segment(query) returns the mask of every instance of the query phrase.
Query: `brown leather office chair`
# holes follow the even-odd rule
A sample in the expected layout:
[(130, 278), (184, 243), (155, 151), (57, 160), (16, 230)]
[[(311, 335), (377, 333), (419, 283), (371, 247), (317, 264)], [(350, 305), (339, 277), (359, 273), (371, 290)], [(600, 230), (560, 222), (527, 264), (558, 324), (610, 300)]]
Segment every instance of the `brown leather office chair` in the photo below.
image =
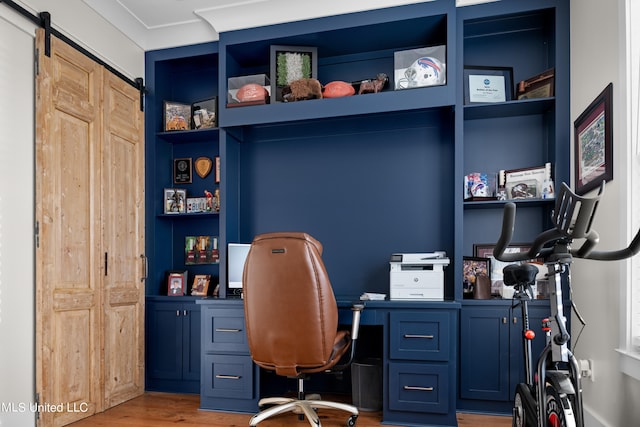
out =
[(332, 408), (350, 412), (347, 426), (354, 426), (358, 415), (358, 409), (350, 404), (317, 400), (305, 400), (303, 381), (305, 375), (334, 369), (344, 355), (350, 361), (340, 364), (340, 368), (345, 368), (353, 357), (362, 306), (354, 306), (354, 318), (351, 332), (338, 330), (338, 309), (331, 285), (321, 257), (323, 245), (306, 233), (265, 233), (255, 237), (246, 260), (243, 277), (246, 330), (252, 359), (259, 366), (279, 375), (298, 378), (298, 398), (268, 398), (259, 400), (260, 407), (271, 406), (252, 417), (249, 426), (255, 426), (260, 422), (272, 416), (290, 411), (304, 414), (312, 426), (322, 426), (315, 409), (322, 408)]

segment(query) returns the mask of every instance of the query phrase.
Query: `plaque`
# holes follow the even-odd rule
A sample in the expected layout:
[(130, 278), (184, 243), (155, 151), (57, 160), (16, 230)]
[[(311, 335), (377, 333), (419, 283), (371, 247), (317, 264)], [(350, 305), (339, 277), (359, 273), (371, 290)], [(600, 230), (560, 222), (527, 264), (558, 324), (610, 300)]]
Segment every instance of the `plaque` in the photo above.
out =
[(213, 163), (211, 159), (207, 157), (200, 157), (195, 160), (195, 168), (196, 172), (200, 178), (204, 178), (211, 172), (212, 168), (212, 163)]
[(183, 184), (192, 182), (192, 158), (178, 158), (174, 160), (174, 178), (173, 180), (175, 184)]

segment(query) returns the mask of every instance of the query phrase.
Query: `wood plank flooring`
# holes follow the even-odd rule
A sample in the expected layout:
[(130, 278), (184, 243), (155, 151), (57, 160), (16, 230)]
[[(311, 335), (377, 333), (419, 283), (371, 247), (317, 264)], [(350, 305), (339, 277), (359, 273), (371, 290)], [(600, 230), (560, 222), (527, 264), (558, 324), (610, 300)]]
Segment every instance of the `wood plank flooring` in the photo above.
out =
[[(206, 411), (199, 410), (199, 395), (148, 392), (143, 395), (101, 413), (72, 424), (73, 427), (166, 427), (179, 425), (183, 427), (241, 427), (248, 426), (251, 415)], [(503, 416), (488, 416), (472, 414), (458, 413), (458, 419), (459, 427), (506, 427), (511, 426), (511, 418)], [(299, 421), (294, 414), (284, 414), (260, 423), (260, 427), (298, 426), (305, 427), (309, 425), (307, 421)], [(320, 413), (323, 427), (341, 427), (346, 425), (346, 416), (342, 411), (322, 409)], [(381, 412), (361, 412), (356, 424), (359, 427), (376, 427), (381, 426)]]

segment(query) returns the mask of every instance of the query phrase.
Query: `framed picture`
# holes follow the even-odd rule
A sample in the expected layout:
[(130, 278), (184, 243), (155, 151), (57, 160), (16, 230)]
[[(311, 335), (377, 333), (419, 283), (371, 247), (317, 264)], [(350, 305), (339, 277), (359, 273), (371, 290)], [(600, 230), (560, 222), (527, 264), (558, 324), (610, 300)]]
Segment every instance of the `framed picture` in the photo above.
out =
[(516, 95), (518, 100), (528, 99), (554, 97), (555, 69), (553, 68), (541, 73), (526, 80), (520, 81), (517, 86)]
[(192, 183), (192, 158), (174, 158), (173, 173), (173, 184), (185, 184)]
[(172, 101), (164, 101), (163, 131), (182, 131), (191, 129), (191, 105)]
[[(507, 266), (513, 263), (496, 260), (493, 254), (493, 250), (496, 244), (474, 244), (473, 246), (474, 256), (480, 258), (486, 258), (490, 259), (490, 266), (491, 292), (492, 295), (502, 295), (503, 282), (503, 269)], [(516, 253), (527, 252), (531, 247), (526, 244), (512, 244), (507, 247), (504, 253)], [(530, 260), (533, 262), (542, 262), (541, 258), (534, 260)]]
[(317, 47), (271, 45), (270, 52), (271, 99), (277, 102), (283, 102), (282, 89), (293, 81), (305, 78), (317, 78)]
[(217, 97), (211, 98), (196, 102), (192, 104), (192, 117), (193, 129), (208, 129), (217, 127)]
[(175, 214), (186, 213), (186, 190), (182, 189), (168, 188), (164, 188), (164, 214)]
[(463, 294), (471, 294), (476, 281), (476, 276), (483, 275), (490, 277), (491, 269), (491, 258), (475, 257), (463, 256)]
[(195, 275), (192, 286), (191, 291), (191, 295), (206, 296), (208, 289), (211, 277), (211, 275)]
[(463, 72), (464, 104), (495, 103), (509, 101), (513, 99), (513, 69), (509, 67), (465, 66)]
[(183, 296), (185, 293), (188, 271), (171, 271), (168, 273), (167, 284), (167, 296)]
[(221, 175), (220, 162), (220, 158), (221, 157), (217, 156), (215, 158), (215, 183), (220, 183)]
[(613, 123), (612, 110), (612, 83), (610, 83), (574, 122), (575, 172), (575, 190), (577, 194), (582, 195), (601, 185), (602, 181), (611, 181), (613, 177), (613, 161), (612, 128)]
[(554, 198), (553, 186), (551, 178), (551, 164), (548, 163), (543, 166), (508, 170), (504, 171), (505, 182), (506, 198), (510, 200), (528, 199), (535, 198)]

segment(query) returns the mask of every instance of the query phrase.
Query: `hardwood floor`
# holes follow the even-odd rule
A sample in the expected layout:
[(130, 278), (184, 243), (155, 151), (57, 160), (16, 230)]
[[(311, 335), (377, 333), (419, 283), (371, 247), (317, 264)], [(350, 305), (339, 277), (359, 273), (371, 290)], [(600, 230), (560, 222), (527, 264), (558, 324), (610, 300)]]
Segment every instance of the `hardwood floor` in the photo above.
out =
[[(103, 412), (70, 425), (74, 427), (165, 427), (179, 425), (183, 427), (233, 427), (248, 426), (251, 415), (247, 414), (234, 414), (221, 412), (203, 411), (199, 410), (199, 395), (192, 395), (148, 392), (141, 396)], [(458, 413), (458, 422), (460, 427), (506, 427), (511, 426), (511, 418), (503, 416), (488, 416), (472, 414)], [(286, 414), (260, 423), (261, 427), (299, 426), (304, 427), (309, 425), (306, 421), (300, 422), (294, 414)], [(323, 427), (332, 427), (345, 426), (347, 417), (340, 411), (323, 409), (320, 413)], [(359, 427), (375, 427), (380, 426), (381, 413), (377, 412), (361, 412), (356, 424)]]

